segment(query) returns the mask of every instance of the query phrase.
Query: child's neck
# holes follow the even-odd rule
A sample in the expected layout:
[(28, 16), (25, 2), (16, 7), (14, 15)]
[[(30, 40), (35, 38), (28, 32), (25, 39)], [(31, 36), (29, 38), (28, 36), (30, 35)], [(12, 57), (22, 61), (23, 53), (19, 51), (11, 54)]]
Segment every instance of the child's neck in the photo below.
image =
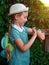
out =
[(16, 25), (21, 28), (22, 26), (18, 23), (13, 23)]

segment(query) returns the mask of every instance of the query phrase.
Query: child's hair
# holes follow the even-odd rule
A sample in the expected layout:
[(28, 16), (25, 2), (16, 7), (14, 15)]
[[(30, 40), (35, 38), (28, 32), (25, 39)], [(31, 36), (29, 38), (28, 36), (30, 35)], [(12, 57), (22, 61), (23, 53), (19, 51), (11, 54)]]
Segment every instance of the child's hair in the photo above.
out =
[(15, 17), (15, 15), (20, 16), (22, 15), (22, 11), (21, 13), (16, 13), (10, 16), (10, 24), (14, 23)]

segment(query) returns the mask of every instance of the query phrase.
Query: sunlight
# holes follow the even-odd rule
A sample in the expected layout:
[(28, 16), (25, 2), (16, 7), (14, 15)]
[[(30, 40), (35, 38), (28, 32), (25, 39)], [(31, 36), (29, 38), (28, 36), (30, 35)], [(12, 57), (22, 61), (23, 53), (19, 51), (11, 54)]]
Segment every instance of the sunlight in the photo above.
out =
[(49, 7), (49, 0), (39, 0), (47, 7)]

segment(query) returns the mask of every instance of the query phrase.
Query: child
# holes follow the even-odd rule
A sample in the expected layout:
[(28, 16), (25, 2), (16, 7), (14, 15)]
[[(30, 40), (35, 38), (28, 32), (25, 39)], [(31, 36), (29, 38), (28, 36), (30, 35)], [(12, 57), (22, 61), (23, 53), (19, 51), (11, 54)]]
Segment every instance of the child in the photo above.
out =
[[(12, 45), (13, 43), (14, 49), (11, 53), (11, 58), (9, 62), (9, 65), (29, 65), (30, 61), (30, 53), (29, 49), (33, 44), (37, 36), (43, 40), (45, 39), (45, 35), (40, 31), (42, 30), (38, 30), (38, 31), (34, 28), (29, 28), (24, 26), (25, 22), (26, 23), (28, 15), (28, 12), (29, 8), (25, 6), (26, 5), (19, 3), (17, 3), (15, 4), (10, 7), (9, 14), (11, 21), (10, 35), (10, 40)], [(32, 36), (30, 40), (28, 40), (28, 34), (31, 34)], [(40, 35), (41, 33), (41, 37)]]

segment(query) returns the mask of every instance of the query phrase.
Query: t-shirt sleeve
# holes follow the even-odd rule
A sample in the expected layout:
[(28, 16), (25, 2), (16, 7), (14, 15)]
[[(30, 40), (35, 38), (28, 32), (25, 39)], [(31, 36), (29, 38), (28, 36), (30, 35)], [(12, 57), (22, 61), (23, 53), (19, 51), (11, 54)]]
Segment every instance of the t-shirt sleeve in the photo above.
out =
[(11, 32), (10, 38), (13, 43), (16, 39), (20, 38), (20, 33), (18, 31), (14, 30)]

